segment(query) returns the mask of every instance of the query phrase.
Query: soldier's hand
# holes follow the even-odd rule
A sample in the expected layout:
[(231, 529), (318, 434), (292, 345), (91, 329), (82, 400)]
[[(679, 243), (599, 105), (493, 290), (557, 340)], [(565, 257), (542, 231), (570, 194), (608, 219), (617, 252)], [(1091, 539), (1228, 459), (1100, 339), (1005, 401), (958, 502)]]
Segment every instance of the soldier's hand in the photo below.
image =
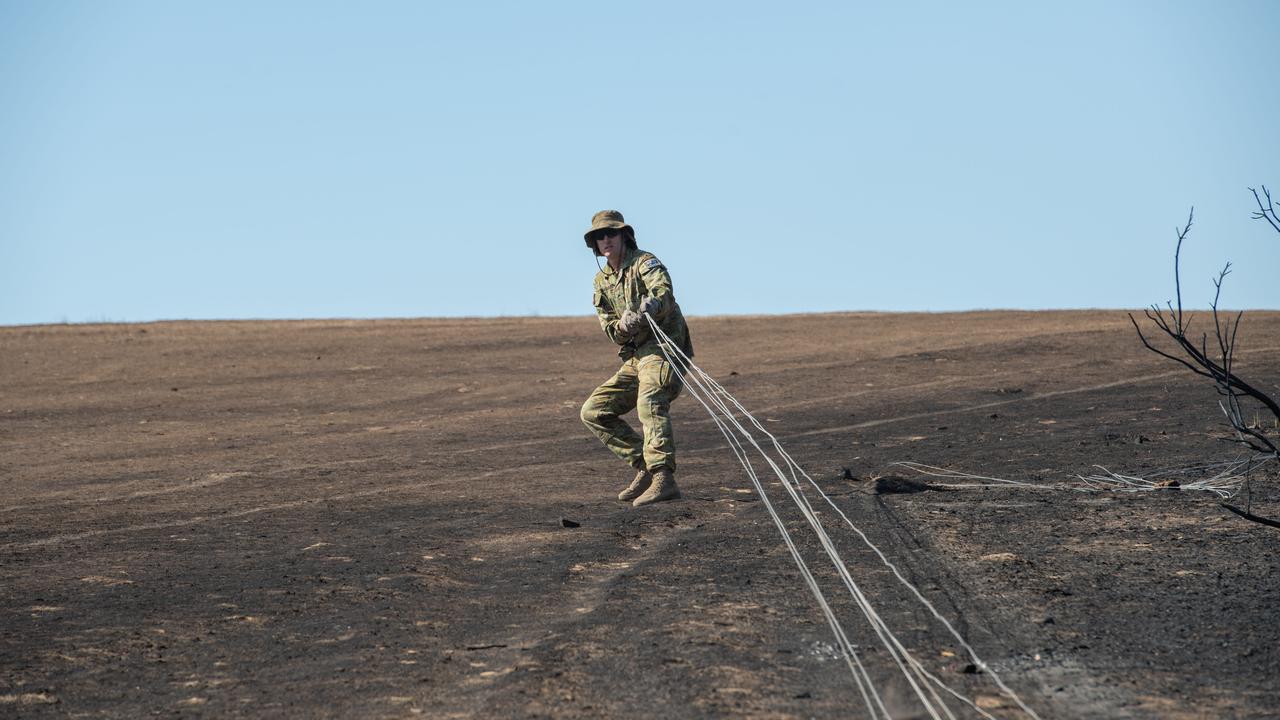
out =
[(647, 314), (652, 316), (657, 319), (656, 314), (660, 306), (660, 301), (651, 296), (647, 296), (642, 299), (637, 312), (642, 315)]
[(619, 326), (622, 331), (629, 335), (634, 335), (642, 326), (644, 322), (643, 315), (631, 310), (625, 310), (619, 322)]

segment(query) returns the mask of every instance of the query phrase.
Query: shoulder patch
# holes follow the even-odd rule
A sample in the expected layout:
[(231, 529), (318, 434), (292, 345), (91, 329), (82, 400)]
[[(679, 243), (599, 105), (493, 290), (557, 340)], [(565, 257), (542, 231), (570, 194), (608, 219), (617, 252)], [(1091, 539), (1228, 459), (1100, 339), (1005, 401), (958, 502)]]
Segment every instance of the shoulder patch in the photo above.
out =
[(661, 262), (655, 257), (650, 257), (645, 263), (644, 261), (643, 268), (646, 270), (650, 270), (658, 268), (663, 267)]

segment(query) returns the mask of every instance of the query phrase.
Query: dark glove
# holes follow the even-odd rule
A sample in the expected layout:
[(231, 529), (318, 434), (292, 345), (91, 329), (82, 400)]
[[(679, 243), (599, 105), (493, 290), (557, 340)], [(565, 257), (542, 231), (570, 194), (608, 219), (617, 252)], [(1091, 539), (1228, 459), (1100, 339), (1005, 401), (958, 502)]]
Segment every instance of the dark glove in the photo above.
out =
[(647, 296), (642, 299), (637, 312), (642, 315), (647, 314), (657, 319), (656, 313), (660, 307), (660, 302), (655, 297)]
[(647, 325), (642, 314), (631, 310), (626, 310), (623, 314), (619, 322), (619, 327), (626, 335), (634, 335)]

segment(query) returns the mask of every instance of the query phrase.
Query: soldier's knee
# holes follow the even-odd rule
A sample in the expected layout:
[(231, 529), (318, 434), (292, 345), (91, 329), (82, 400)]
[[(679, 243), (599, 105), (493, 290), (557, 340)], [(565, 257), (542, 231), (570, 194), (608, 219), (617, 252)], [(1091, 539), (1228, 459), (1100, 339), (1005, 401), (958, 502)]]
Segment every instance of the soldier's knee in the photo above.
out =
[(580, 409), (580, 418), (583, 423), (589, 427), (595, 426), (599, 424), (603, 414), (603, 409), (598, 406), (593, 400), (589, 399), (584, 403)]

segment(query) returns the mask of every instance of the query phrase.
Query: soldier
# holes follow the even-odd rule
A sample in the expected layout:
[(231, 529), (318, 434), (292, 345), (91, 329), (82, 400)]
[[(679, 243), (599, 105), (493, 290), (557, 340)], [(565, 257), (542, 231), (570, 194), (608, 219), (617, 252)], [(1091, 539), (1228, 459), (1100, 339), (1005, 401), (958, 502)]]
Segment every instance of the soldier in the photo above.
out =
[[(617, 496), (621, 501), (633, 501), (634, 507), (681, 497), (675, 481), (675, 447), (668, 407), (682, 390), (682, 383), (664, 356), (644, 315), (648, 314), (679, 349), (692, 358), (693, 351), (686, 322), (675, 299), (669, 272), (655, 256), (637, 248), (634, 230), (617, 210), (604, 210), (593, 215), (590, 229), (583, 235), (587, 246), (607, 263), (595, 277), (593, 302), (603, 331), (618, 347), (623, 364), (616, 374), (591, 394), (581, 409), (581, 420), (613, 453), (636, 468), (635, 479)], [(635, 407), (644, 431), (642, 436), (620, 417)]]

